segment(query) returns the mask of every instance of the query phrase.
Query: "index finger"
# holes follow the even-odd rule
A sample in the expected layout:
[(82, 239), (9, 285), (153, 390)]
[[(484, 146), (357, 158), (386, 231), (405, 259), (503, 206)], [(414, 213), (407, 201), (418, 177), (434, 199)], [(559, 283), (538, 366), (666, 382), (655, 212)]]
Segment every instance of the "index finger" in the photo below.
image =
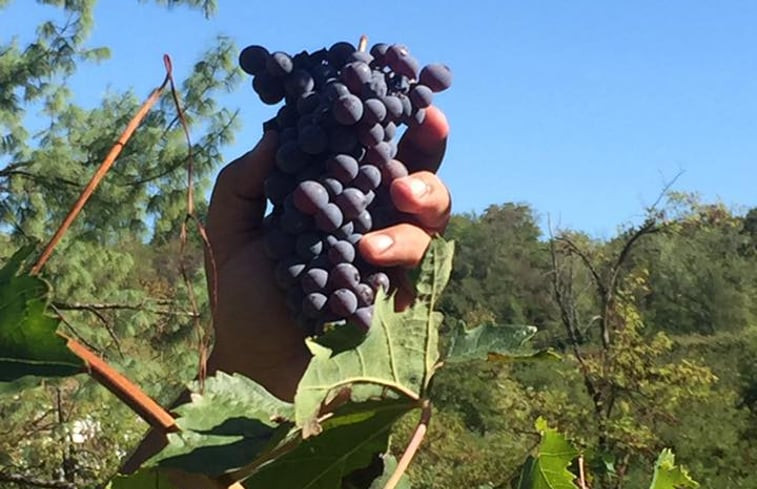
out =
[(445, 152), (449, 129), (449, 124), (443, 112), (435, 106), (430, 106), (426, 109), (426, 115), (422, 124), (411, 127), (406, 131), (399, 143), (397, 159), (403, 162), (410, 173), (421, 171), (436, 172), (441, 164)]

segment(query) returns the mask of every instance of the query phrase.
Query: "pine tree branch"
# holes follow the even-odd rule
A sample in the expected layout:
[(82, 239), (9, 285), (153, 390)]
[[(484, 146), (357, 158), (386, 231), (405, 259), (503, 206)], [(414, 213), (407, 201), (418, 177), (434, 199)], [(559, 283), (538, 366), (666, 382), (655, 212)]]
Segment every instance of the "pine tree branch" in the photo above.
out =
[(30, 475), (6, 472), (0, 472), (0, 482), (7, 482), (17, 484), (42, 488), (61, 489), (77, 489), (77, 485), (73, 483), (63, 480), (47, 480), (38, 478)]
[(131, 310), (170, 316), (184, 316), (193, 318), (199, 316), (199, 314), (189, 311), (182, 310), (178, 311), (155, 309), (146, 307), (145, 303), (132, 304), (112, 303), (82, 303), (76, 302), (72, 303), (54, 302), (53, 305), (60, 310), (76, 310), (94, 312), (110, 310)]

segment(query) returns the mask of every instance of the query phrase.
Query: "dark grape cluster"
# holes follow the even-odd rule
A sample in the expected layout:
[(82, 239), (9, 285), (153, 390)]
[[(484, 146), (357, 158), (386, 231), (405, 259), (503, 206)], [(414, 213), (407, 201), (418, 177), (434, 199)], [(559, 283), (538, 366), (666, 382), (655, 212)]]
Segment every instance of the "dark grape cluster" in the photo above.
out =
[(252, 87), (263, 102), (272, 105), (284, 101), (276, 116), (265, 124), (280, 133), (275, 167), (265, 182), (265, 194), (274, 208), (266, 219), (265, 237), (266, 251), (276, 263), (275, 273), (277, 285), (285, 290), (290, 309), (309, 334), (318, 333), (323, 323), (348, 320), (367, 331), (371, 323), (375, 295), (379, 288), (389, 289), (390, 283), (386, 270), (379, 270), (361, 259), (355, 247), (363, 234), (398, 222), (403, 218), (392, 206), (389, 189), (392, 180), (408, 175), (408, 168), (394, 158), (397, 152), (395, 136), (400, 125), (413, 126), (423, 123), (434, 93), (447, 89), (451, 83), (451, 73), (445, 65), (432, 64), (422, 68), (404, 45), (375, 44), (368, 52), (347, 42), (338, 42), (329, 48), (311, 52), (304, 51), (292, 56), (283, 52), (273, 52), (256, 45), (246, 47), (239, 55), (241, 69), (253, 76)]

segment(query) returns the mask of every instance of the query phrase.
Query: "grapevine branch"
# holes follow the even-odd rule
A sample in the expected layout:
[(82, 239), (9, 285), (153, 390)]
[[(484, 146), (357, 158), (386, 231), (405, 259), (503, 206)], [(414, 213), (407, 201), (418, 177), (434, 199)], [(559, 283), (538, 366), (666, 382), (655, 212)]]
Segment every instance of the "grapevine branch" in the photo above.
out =
[[(87, 365), (91, 376), (108, 389), (151, 425), (165, 432), (176, 431), (177, 427), (172, 416), (133, 383), (85, 346), (72, 338), (67, 338), (67, 347)], [(51, 256), (53, 251), (103, 179), (128, 141), (167, 85), (172, 80), (170, 58), (165, 54), (166, 75), (161, 85), (152, 91), (148, 98), (129, 122), (124, 130), (82, 192), (30, 271), (30, 275), (38, 275)]]
[(420, 419), (415, 431), (402, 456), (398, 462), (396, 469), (383, 489), (394, 489), (400, 481), (407, 469), (424, 438), (430, 421), (431, 413), (431, 404), (427, 399), (423, 405)]
[(186, 248), (188, 235), (187, 230), (187, 225), (190, 220), (194, 222), (198, 233), (203, 241), (206, 254), (208, 256), (211, 270), (211, 307), (215, 309), (217, 293), (217, 278), (215, 258), (209, 238), (203, 225), (194, 212), (194, 190), (193, 186), (194, 158), (188, 124), (182, 108), (172, 75), (170, 58), (164, 57), (171, 94), (177, 112), (177, 116), (180, 122), (185, 135), (188, 149), (187, 164), (187, 212), (181, 226), (180, 235), (180, 268), (183, 279), (187, 288), (198, 338), (199, 359), (198, 364), (198, 376), (200, 392), (204, 391), (205, 379), (207, 375), (207, 360), (210, 341), (210, 332), (203, 329), (200, 319), (199, 309), (195, 292), (185, 262)]

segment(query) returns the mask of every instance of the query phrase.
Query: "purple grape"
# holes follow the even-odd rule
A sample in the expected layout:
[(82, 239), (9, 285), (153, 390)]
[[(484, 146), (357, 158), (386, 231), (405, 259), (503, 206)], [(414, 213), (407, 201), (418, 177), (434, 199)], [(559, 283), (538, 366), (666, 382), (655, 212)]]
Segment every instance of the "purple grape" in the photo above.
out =
[(325, 269), (317, 268), (310, 268), (305, 272), (300, 281), (303, 293), (319, 292), (325, 290), (329, 278), (329, 274)]
[(333, 203), (328, 203), (315, 214), (315, 222), (318, 229), (325, 232), (332, 232), (339, 228), (343, 222), (343, 216), (341, 211), (337, 205)]
[(338, 69), (341, 69), (351, 54), (356, 51), (355, 47), (351, 44), (347, 42), (337, 42), (328, 49), (328, 59), (333, 66)]
[(355, 257), (355, 248), (353, 244), (345, 240), (340, 240), (329, 246), (328, 255), (330, 262), (335, 265), (341, 263), (350, 263), (354, 261)]
[(353, 94), (360, 94), (363, 84), (369, 82), (372, 78), (372, 72), (367, 63), (357, 61), (355, 62), (347, 63), (342, 70), (340, 78), (343, 82)]
[(267, 49), (261, 46), (251, 45), (242, 50), (239, 55), (239, 64), (242, 70), (251, 75), (256, 75), (265, 69), (266, 61), (269, 56), (269, 53)]
[(374, 292), (378, 292), (379, 288), (382, 288), (386, 291), (388, 291), (390, 286), (390, 282), (389, 278), (387, 274), (382, 272), (377, 272), (370, 275), (366, 278), (366, 282), (373, 288)]
[(381, 124), (376, 123), (369, 126), (362, 126), (358, 127), (358, 132), (357, 132), (360, 143), (366, 146), (373, 146), (384, 140), (384, 130)]
[(333, 233), (334, 236), (339, 239), (342, 240), (346, 239), (355, 232), (354, 225), (350, 220), (341, 226), (336, 230)]
[(409, 120), (409, 126), (414, 127), (420, 125), (425, 121), (426, 109), (420, 108), (415, 111), (411, 116)]
[(412, 115), (412, 109), (413, 111), (412, 103), (408, 97), (401, 93), (398, 97), (402, 105), (403, 112), (402, 113), (402, 118), (406, 120), (406, 119)]
[(358, 299), (359, 306), (368, 306), (373, 304), (375, 296), (374, 292), (371, 286), (365, 283), (360, 283), (353, 289)]
[(357, 310), (357, 297), (351, 290), (344, 288), (343, 289), (339, 289), (332, 292), (328, 299), (327, 304), (331, 312), (340, 317), (349, 317)]
[(352, 183), (355, 187), (365, 192), (378, 188), (381, 182), (381, 171), (376, 166), (368, 164), (360, 166), (357, 175)]
[(283, 105), (276, 115), (276, 120), (280, 127), (289, 127), (293, 126), (297, 124), (298, 116), (297, 109), (289, 105)]
[(354, 233), (347, 238), (347, 241), (356, 246), (362, 237), (362, 234), (358, 233)]
[(327, 100), (333, 101), (337, 100), (341, 96), (349, 95), (350, 92), (346, 85), (338, 81), (334, 81), (327, 84), (324, 91), (324, 94)]
[(349, 319), (363, 331), (367, 333), (370, 329), (372, 323), (373, 311), (373, 306), (359, 307), (355, 312)]
[(378, 165), (382, 175), (382, 183), (388, 186), (396, 179), (408, 176), (408, 171), (404, 164), (397, 160), (393, 159), (382, 165)]
[(356, 217), (365, 210), (367, 203), (365, 194), (356, 188), (350, 187), (344, 189), (342, 193), (336, 197), (335, 202), (339, 207), (345, 219), (350, 220)]
[(299, 149), (297, 142), (289, 141), (289, 142), (282, 144), (277, 151), (276, 156), (276, 163), (279, 169), (280, 169), (286, 173), (296, 173), (310, 163), (310, 157)]
[(329, 200), (329, 195), (327, 189), (320, 183), (308, 180), (298, 184), (293, 193), (293, 202), (295, 207), (300, 211), (308, 215), (312, 215), (327, 204)]
[(411, 56), (407, 47), (396, 44), (390, 47), (386, 54), (386, 61), (393, 71), (408, 78), (413, 79), (417, 77), (419, 66), (418, 61), (412, 56)]
[(385, 124), (384, 129), (385, 137), (384, 135), (384, 140), (388, 142), (389, 141), (390, 141), (395, 137), (397, 128), (396, 124), (390, 121)]
[(347, 59), (347, 63), (358, 62), (362, 62), (366, 64), (372, 63), (374, 59), (370, 53), (362, 51), (356, 51), (351, 53)]
[(375, 58), (373, 63), (377, 66), (385, 66), (385, 57), (388, 50), (390, 46), (384, 43), (378, 43), (374, 44), (370, 50), (370, 54)]
[(386, 108), (387, 112), (387, 116), (391, 118), (392, 120), (397, 121), (402, 117), (403, 111), (403, 106), (401, 100), (397, 96), (391, 95), (383, 98), (382, 100)]
[(312, 292), (305, 296), (302, 302), (302, 310), (307, 317), (315, 319), (320, 316), (327, 302), (327, 296), (319, 292)]
[(388, 92), (388, 87), (383, 73), (379, 71), (374, 71), (369, 80), (363, 83), (360, 94), (364, 99), (371, 98), (381, 98), (386, 96)]
[(332, 109), (335, 120), (341, 124), (349, 126), (349, 125), (353, 125), (359, 121), (363, 114), (363, 106), (361, 100), (354, 95), (349, 94), (347, 95), (343, 95), (334, 101)]
[(369, 98), (363, 102), (364, 107), (364, 111), (361, 123), (369, 124), (380, 123), (386, 118), (387, 109), (383, 102), (378, 98)]
[(270, 105), (272, 105), (277, 103), (283, 99), (285, 93), (282, 85), (280, 81), (265, 71), (264, 71), (257, 74), (254, 78), (252, 84), (253, 88), (263, 103)]
[(358, 233), (364, 234), (371, 231), (373, 224), (372, 217), (370, 211), (365, 210), (354, 218), (353, 222), (355, 229)]
[(446, 65), (440, 64), (429, 64), (420, 71), (419, 82), (427, 86), (434, 92), (439, 92), (447, 89), (451, 86), (452, 80), (452, 74), (450, 69)]
[(293, 68), (293, 60), (288, 54), (281, 52), (273, 52), (266, 60), (266, 72), (275, 77), (282, 77), (292, 72)]
[(343, 186), (341, 182), (335, 178), (331, 177), (322, 177), (319, 181), (324, 187), (327, 191), (330, 197), (333, 199), (343, 191)]
[(371, 163), (379, 167), (384, 164), (388, 163), (392, 157), (392, 148), (389, 142), (383, 141), (368, 149), (365, 158), (366, 162)]
[(359, 170), (359, 166), (356, 159), (346, 154), (338, 154), (326, 160), (326, 168), (328, 175), (338, 180), (344, 184), (351, 182), (357, 175)]
[(297, 97), (312, 91), (315, 87), (315, 83), (312, 77), (308, 71), (301, 69), (295, 69), (286, 79), (284, 83), (284, 88), (287, 95), (292, 98)]
[(329, 279), (331, 287), (334, 289), (346, 288), (353, 289), (360, 283), (360, 274), (357, 268), (351, 263), (339, 263), (332, 268)]
[(409, 95), (410, 100), (414, 106), (421, 109), (426, 108), (431, 105), (433, 98), (433, 94), (432, 90), (428, 87), (422, 84), (418, 84), (413, 87), (410, 92)]

